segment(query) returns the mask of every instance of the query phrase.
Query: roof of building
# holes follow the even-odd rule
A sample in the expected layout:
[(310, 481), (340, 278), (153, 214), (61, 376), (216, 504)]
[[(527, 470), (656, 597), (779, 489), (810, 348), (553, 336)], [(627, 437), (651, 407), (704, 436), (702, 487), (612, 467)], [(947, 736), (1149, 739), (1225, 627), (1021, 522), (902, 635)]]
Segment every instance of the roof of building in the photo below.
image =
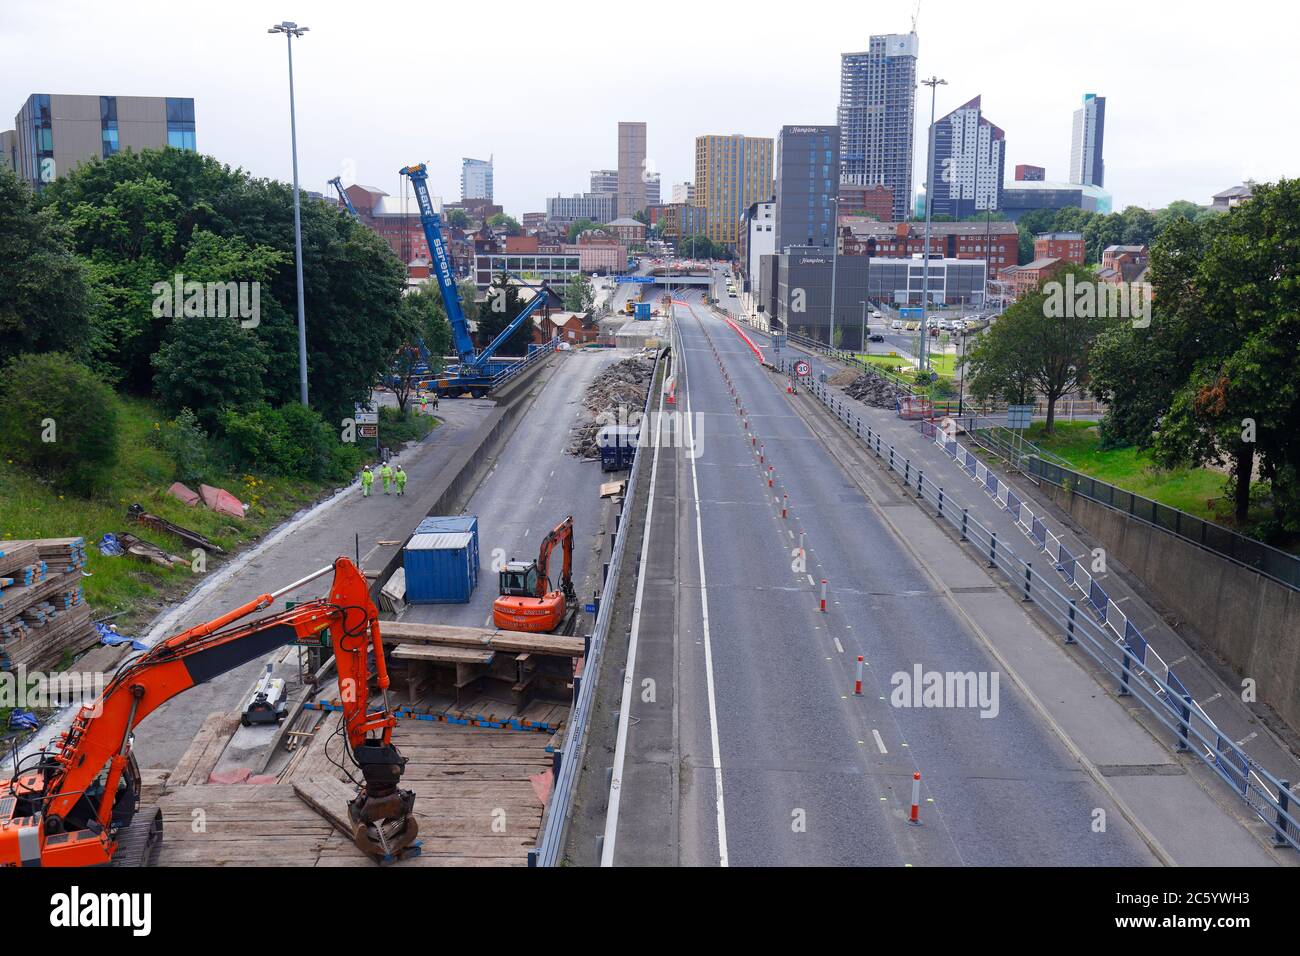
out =
[(1105, 254), (1116, 254), (1129, 252), (1138, 253), (1144, 253), (1148, 251), (1147, 246), (1143, 245), (1123, 245), (1117, 244), (1106, 247), (1103, 252)]
[[(1014, 222), (1000, 221), (931, 222), (931, 236), (956, 235), (960, 236), (1007, 235), (1018, 234), (1018, 228)], [(865, 238), (896, 237), (900, 225), (907, 225), (909, 237), (924, 237), (924, 225), (919, 223), (908, 223), (882, 222), (862, 217), (846, 216), (841, 219), (841, 226), (848, 226), (855, 237)]]
[(1102, 188), (1094, 185), (1059, 181), (1035, 180), (1012, 180), (1003, 184), (1004, 191), (1012, 190), (1019, 191), (1051, 191), (1056, 190), (1079, 191), (1093, 199), (1109, 198), (1110, 194)]
[(605, 224), (608, 226), (619, 226), (623, 227), (632, 226), (636, 226), (644, 228), (645, 224), (635, 219), (627, 217), (622, 217)]
[(1004, 274), (1009, 272), (1018, 271), (1023, 271), (1027, 272), (1040, 271), (1062, 261), (1059, 257), (1044, 257), (1033, 260), (1029, 263), (1023, 265), (1008, 267), (1003, 270)]
[(1035, 240), (1058, 241), (1083, 241), (1084, 237), (1081, 232), (1049, 232), (1035, 235)]
[(1218, 193), (1214, 194), (1213, 199), (1225, 199), (1243, 197), (1251, 197), (1253, 193), (1252, 187), (1246, 184), (1241, 184), (1230, 188)]

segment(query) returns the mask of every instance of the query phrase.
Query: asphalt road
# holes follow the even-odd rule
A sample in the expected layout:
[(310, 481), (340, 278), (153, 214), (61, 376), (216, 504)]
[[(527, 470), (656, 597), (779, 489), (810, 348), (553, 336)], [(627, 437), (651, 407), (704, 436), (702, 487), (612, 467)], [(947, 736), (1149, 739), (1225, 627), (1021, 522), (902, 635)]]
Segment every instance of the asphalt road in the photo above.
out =
[[(599, 462), (586, 462), (565, 453), (570, 427), (583, 411), (581, 401), (591, 380), (609, 364), (633, 354), (622, 350), (606, 349), (570, 352), (563, 365), (537, 396), (534, 404), (465, 508), (465, 513), (478, 515), (481, 565), (479, 583), (468, 604), (409, 605), (402, 621), (491, 627), (491, 608), (498, 591), (493, 564), (494, 554), (503, 561), (536, 559), (543, 536), (567, 516), (573, 515), (575, 532), (573, 577), (582, 600), (581, 582), (592, 567), (594, 549), (599, 548), (600, 484), (616, 476), (601, 472)], [(558, 582), (559, 564), (552, 564), (552, 583)], [(557, 551), (552, 562), (561, 560)]]
[[(697, 455), (674, 454), (672, 485), (657, 488), (656, 504), (674, 516), (670, 535), (653, 526), (648, 581), (673, 586), (648, 589), (641, 609), (651, 628), (634, 668), (637, 686), (646, 678), (671, 681), (672, 693), (633, 697), (615, 864), (676, 862), (691, 865), (1150, 865), (1156, 860), (1008, 679), (999, 681), (995, 710), (943, 706), (899, 707), (890, 702), (896, 676), (922, 671), (974, 673), (990, 688), (998, 666), (837, 466), (742, 340), (703, 308), (679, 309), (679, 406), (694, 416)], [(761, 466), (738, 416), (714, 346), (747, 413), (751, 431), (766, 446)], [(913, 771), (923, 773), (919, 828), (908, 825)], [(852, 695), (858, 654), (865, 657), (863, 696)], [(783, 487), (790, 493), (790, 518), (783, 519), (773, 495)], [(1092, 832), (1095, 810), (1107, 810), (1107, 832)], [(828, 612), (819, 611), (819, 581), (829, 581)], [(764, 479), (767, 462), (779, 469), (772, 492)], [(805, 534), (806, 566), (799, 565), (799, 532)]]

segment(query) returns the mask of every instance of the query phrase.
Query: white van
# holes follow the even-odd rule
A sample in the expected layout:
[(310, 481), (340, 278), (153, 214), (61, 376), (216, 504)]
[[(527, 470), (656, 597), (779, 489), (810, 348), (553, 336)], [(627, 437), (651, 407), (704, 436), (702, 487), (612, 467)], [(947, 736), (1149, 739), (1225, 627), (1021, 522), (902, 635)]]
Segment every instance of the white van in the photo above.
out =
[(890, 327), (891, 331), (901, 331), (903, 327), (903, 323), (900, 319), (896, 319), (891, 322)]

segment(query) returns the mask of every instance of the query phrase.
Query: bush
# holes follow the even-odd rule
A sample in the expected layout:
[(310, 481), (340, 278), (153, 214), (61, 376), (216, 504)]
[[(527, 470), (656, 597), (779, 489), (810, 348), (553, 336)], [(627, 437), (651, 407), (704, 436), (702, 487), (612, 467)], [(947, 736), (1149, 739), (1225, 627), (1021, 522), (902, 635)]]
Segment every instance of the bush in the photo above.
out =
[(17, 356), (6, 367), (0, 393), (0, 447), (7, 456), (28, 467), (59, 488), (71, 489), (88, 497), (101, 485), (118, 458), (118, 409), (116, 395), (91, 370), (61, 353)]
[(225, 439), (234, 463), (243, 469), (317, 480), (348, 477), (356, 471), (355, 462), (360, 462), (360, 450), (340, 443), (331, 428), (318, 413), (297, 403), (291, 403), (277, 410), (265, 404), (256, 405), (246, 411), (228, 410), (221, 416)]
[(208, 434), (200, 427), (197, 416), (188, 408), (183, 408), (175, 419), (164, 424), (153, 433), (153, 444), (165, 453), (173, 463), (175, 480), (187, 483), (202, 482), (209, 478), (213, 469)]
[(433, 421), (430, 416), (416, 414), (409, 409), (403, 414), (391, 406), (380, 406), (379, 411), (379, 431), (382, 441), (391, 448), (406, 442), (420, 440), (431, 430)]

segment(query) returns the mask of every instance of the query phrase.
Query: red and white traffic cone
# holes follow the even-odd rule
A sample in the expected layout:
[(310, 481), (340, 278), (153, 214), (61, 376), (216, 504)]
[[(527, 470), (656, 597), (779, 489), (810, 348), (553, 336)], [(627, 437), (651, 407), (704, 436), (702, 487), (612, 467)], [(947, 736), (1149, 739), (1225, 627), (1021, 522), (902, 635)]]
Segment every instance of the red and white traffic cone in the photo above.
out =
[(921, 775), (919, 771), (913, 773), (912, 798), (909, 825), (920, 826), (919, 813), (920, 787)]
[(862, 687), (864, 660), (863, 656), (857, 656), (857, 669), (854, 693), (857, 697), (862, 695)]
[(767, 483), (769, 488), (773, 487), (773, 468), (770, 464), (768, 467), (768, 476)]
[(823, 614), (827, 612), (827, 581), (824, 579), (821, 580), (821, 587), (820, 610)]

